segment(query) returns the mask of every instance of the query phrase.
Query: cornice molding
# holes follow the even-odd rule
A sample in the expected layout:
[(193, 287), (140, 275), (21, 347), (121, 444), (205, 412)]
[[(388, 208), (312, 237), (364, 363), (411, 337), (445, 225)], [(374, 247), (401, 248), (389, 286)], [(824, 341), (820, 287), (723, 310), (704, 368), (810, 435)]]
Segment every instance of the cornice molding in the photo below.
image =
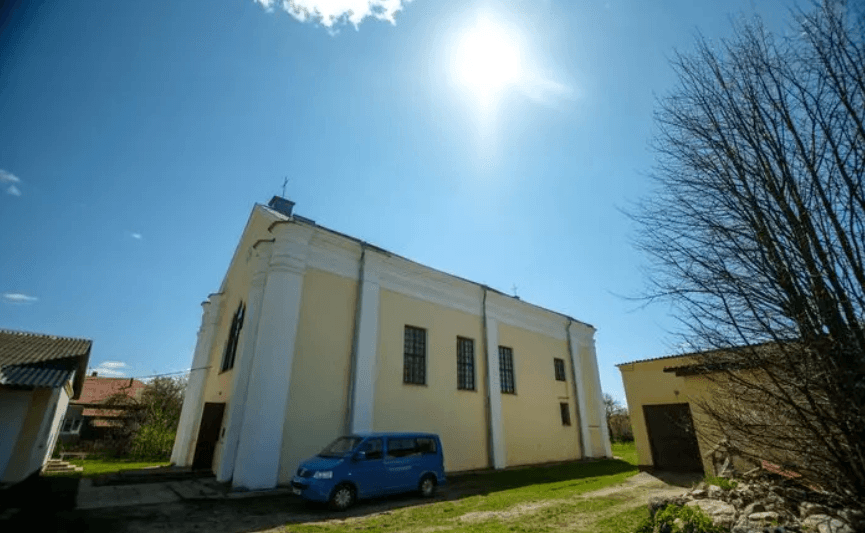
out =
[[(322, 228), (287, 221), (273, 225), (271, 231), (277, 235), (271, 262), (271, 270), (276, 260), (278, 269), (301, 273), (307, 267), (358, 281), (361, 253), (365, 250), (364, 282), (377, 284), (382, 288), (407, 296), (477, 316), (482, 316), (483, 286), (433, 269)], [(580, 333), (576, 336), (581, 344), (592, 340), (594, 329), (590, 326), (572, 321), (566, 317), (511, 297), (488, 290), (488, 311), (491, 317), (504, 324), (528, 330), (560, 340), (565, 340), (570, 330), (569, 325)]]
[(488, 315), (506, 324), (524, 329), (560, 340), (566, 340), (568, 319), (562, 316), (513, 298), (496, 293), (488, 293)]

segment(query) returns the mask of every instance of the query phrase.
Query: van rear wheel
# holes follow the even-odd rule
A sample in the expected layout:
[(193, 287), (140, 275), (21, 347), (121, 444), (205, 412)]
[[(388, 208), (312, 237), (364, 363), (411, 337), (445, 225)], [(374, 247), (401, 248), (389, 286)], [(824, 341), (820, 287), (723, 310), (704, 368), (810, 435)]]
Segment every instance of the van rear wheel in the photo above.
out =
[(329, 503), (332, 508), (339, 511), (343, 511), (349, 508), (355, 501), (355, 492), (353, 487), (347, 483), (343, 483), (336, 487), (333, 492)]
[(421, 479), (419, 486), (419, 491), (422, 496), (427, 498), (432, 497), (435, 493), (437, 483), (433, 475), (428, 475)]

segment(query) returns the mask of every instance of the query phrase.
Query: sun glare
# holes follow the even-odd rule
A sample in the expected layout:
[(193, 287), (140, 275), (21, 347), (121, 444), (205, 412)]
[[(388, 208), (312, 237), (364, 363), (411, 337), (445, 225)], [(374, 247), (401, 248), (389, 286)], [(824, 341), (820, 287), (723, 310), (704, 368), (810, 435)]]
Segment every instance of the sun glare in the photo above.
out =
[(516, 36), (506, 30), (503, 26), (495, 24), (488, 20), (482, 19), (458, 40), (455, 57), (455, 72), (457, 81), (480, 99), (482, 104), (488, 104), (503, 90), (518, 80), (521, 72), (521, 58)]

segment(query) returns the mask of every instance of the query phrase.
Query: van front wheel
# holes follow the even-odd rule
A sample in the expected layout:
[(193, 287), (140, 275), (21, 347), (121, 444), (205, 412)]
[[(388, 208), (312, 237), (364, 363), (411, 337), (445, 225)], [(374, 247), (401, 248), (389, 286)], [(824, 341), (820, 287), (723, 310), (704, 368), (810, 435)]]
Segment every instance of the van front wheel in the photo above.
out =
[(343, 511), (349, 508), (355, 502), (355, 492), (352, 486), (344, 483), (335, 488), (329, 503), (332, 508), (336, 510)]
[(427, 498), (431, 497), (435, 494), (436, 486), (436, 481), (434, 477), (430, 475), (428, 475), (421, 479), (419, 486), (419, 491), (422, 496)]

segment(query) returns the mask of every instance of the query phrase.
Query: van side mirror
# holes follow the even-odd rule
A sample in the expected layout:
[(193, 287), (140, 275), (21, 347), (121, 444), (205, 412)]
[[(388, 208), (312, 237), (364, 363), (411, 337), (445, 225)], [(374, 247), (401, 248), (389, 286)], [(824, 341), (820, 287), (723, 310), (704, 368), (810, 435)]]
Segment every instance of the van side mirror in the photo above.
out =
[(355, 461), (362, 461), (366, 459), (366, 452), (364, 451), (357, 451), (353, 457), (354, 462)]

